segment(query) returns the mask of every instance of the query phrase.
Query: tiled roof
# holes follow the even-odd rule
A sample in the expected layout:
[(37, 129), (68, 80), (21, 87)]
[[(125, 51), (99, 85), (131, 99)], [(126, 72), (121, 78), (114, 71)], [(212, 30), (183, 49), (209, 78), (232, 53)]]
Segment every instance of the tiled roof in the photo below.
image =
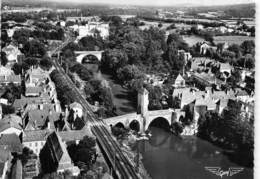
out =
[(76, 102), (73, 103), (68, 106), (72, 109), (75, 108), (81, 108), (82, 110), (82, 108), (81, 104), (80, 104)]
[(16, 99), (13, 104), (13, 107), (16, 109), (22, 109), (26, 106), (24, 105), (31, 104), (36, 104), (51, 103), (51, 101), (49, 97), (41, 97), (43, 96), (37, 97), (23, 97), (22, 95), (21, 99)]
[(49, 72), (47, 71), (45, 71), (39, 67), (31, 69), (30, 68), (27, 72), (27, 74), (32, 76), (34, 78), (39, 78), (39, 79), (43, 78), (47, 78), (49, 76)]
[(211, 110), (215, 110), (216, 108), (216, 104), (213, 100), (212, 98), (208, 97), (204, 97), (204, 98), (202, 97), (197, 99), (196, 98), (195, 106), (207, 106), (207, 108)]
[(239, 96), (248, 96), (249, 95), (246, 91), (239, 88), (236, 88), (235, 91), (236, 91), (236, 95)]
[(12, 73), (14, 72), (10, 69), (6, 67), (2, 66), (0, 66), (0, 76), (8, 75), (7, 76), (14, 74)]
[(4, 146), (0, 146), (0, 162), (4, 162), (8, 160), (11, 156), (10, 157), (11, 154), (9, 150), (8, 151), (8, 147)]
[(42, 90), (42, 88), (37, 86), (35, 87), (26, 87), (25, 95), (26, 94), (32, 94), (30, 93), (36, 94), (34, 93), (39, 94), (40, 94), (40, 93)]
[(9, 147), (7, 148), (12, 152), (22, 152), (22, 145), (19, 138), (16, 134), (5, 134), (1, 136), (0, 139), (0, 145), (5, 146)]
[(194, 93), (193, 95), (193, 93), (189, 91), (186, 91), (182, 94), (181, 103), (187, 104), (192, 103), (196, 98)]
[(37, 125), (33, 127), (41, 127), (45, 124), (47, 116), (48, 116), (48, 111), (47, 111), (36, 109), (37, 110), (33, 110), (28, 112), (29, 122), (27, 125), (31, 123), (33, 125)]
[(7, 76), (0, 76), (0, 83), (11, 83), (9, 82), (16, 83), (21, 83), (21, 79), (19, 75), (9, 75)]
[(22, 138), (23, 143), (25, 142), (40, 141), (46, 141), (46, 140), (48, 136), (51, 132), (48, 130), (34, 130), (26, 131), (26, 129), (23, 133), (23, 140)]
[(15, 114), (7, 114), (9, 115), (5, 115), (4, 117), (0, 122), (3, 121), (8, 122), (13, 121), (11, 122), (16, 122), (18, 124), (22, 124), (22, 118), (19, 116)]
[(179, 73), (175, 81), (183, 81), (184, 79)]
[[(48, 136), (47, 141), (50, 145), (49, 146), (51, 147), (51, 151), (52, 151), (54, 155), (52, 156), (54, 157), (53, 160), (59, 164), (58, 169), (58, 170), (65, 169), (72, 167), (73, 167), (71, 159), (67, 151), (65, 143), (62, 142), (61, 138), (58, 134), (57, 132), (53, 132)], [(69, 165), (64, 165), (64, 164), (68, 164)]]
[(233, 69), (231, 65), (228, 63), (220, 63), (220, 70), (232, 70)]
[(17, 123), (11, 120), (7, 121), (0, 121), (0, 132), (2, 132), (6, 130), (7, 129), (11, 128), (15, 128), (19, 130), (22, 130), (22, 127)]
[(28, 126), (32, 126), (30, 127), (36, 128), (43, 127), (46, 122), (47, 117), (51, 123), (52, 127), (54, 126), (53, 122), (57, 120), (59, 120), (60, 115), (61, 114), (56, 112), (50, 111), (52, 112), (44, 110), (36, 109), (37, 110), (32, 110), (28, 112), (29, 121), (27, 125)]
[(173, 92), (173, 96), (177, 96), (185, 92), (188, 92), (192, 89), (190, 88), (175, 88)]

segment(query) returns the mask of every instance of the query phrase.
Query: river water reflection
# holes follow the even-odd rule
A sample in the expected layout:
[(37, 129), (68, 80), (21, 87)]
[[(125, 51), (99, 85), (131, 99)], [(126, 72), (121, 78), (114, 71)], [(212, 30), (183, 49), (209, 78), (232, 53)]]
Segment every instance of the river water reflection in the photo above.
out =
[[(182, 139), (167, 132), (160, 128), (152, 127), (151, 129), (152, 133), (152, 137), (146, 141), (141, 141), (139, 144), (139, 151), (142, 153), (144, 166), (153, 179), (216, 179), (221, 177), (211, 173), (203, 168), (207, 166), (212, 167), (221, 167), (222, 170), (228, 170), (229, 167), (241, 167), (229, 160), (228, 156), (223, 154), (223, 150), (219, 148), (208, 142), (196, 137), (186, 137)], [(228, 178), (233, 179), (253, 179), (253, 170), (248, 168), (243, 167), (245, 169), (239, 173), (232, 176), (223, 176), (222, 179)]]

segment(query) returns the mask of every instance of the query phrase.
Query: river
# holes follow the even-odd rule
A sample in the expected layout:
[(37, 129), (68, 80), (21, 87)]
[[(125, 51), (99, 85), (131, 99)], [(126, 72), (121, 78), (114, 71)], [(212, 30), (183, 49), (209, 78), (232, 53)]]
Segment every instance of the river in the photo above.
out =
[[(220, 177), (206, 170), (205, 167), (221, 167), (221, 169), (225, 171), (229, 169), (229, 167), (242, 167), (238, 165), (230, 161), (231, 160), (227, 156), (223, 154), (224, 151), (210, 143), (197, 137), (189, 137), (181, 138), (174, 135), (159, 128), (153, 127), (151, 129), (152, 133), (152, 137), (146, 141), (141, 141), (139, 144), (139, 150), (143, 157), (143, 162), (146, 169), (153, 179), (216, 179)], [(243, 167), (243, 171), (232, 176), (228, 176), (228, 178), (225, 174), (222, 178), (241, 179), (253, 179), (253, 170), (248, 168)]]
[[(223, 154), (224, 151), (220, 148), (215, 146), (209, 142), (196, 137), (190, 137), (180, 138), (162, 129), (155, 127), (151, 127), (152, 136), (148, 141), (139, 141), (139, 150), (143, 157), (144, 166), (153, 179), (218, 179), (222, 178), (206, 170), (205, 167), (221, 167), (221, 170), (227, 170), (231, 167), (243, 167), (231, 161), (227, 155)], [(114, 80), (111, 75), (102, 74), (105, 79), (108, 80), (114, 94), (114, 101), (117, 106), (119, 115), (120, 115), (135, 111), (135, 108), (133, 98), (129, 97), (129, 92)], [(245, 167), (242, 171), (232, 176), (223, 175), (222, 179), (228, 178), (231, 179), (253, 179), (253, 170)]]

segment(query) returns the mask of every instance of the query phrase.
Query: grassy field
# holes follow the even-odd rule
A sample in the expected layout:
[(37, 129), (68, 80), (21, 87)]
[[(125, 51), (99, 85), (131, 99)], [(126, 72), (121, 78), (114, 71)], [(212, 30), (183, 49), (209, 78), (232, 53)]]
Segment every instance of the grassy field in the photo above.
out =
[[(140, 29), (144, 30), (142, 29), (147, 29), (151, 26), (158, 27), (158, 25), (160, 22), (155, 22), (157, 21), (152, 22), (150, 21), (140, 20), (140, 21), (145, 23), (145, 25), (144, 26), (140, 26)], [(166, 29), (169, 25), (170, 27), (171, 23), (167, 23), (161, 22), (162, 25), (161, 29)]]
[(185, 35), (183, 36), (182, 36), (184, 40), (189, 46), (193, 46), (194, 45), (198, 42), (201, 42), (206, 41), (201, 37), (193, 35), (187, 36), (189, 35)]
[(243, 41), (250, 40), (255, 40), (255, 37), (243, 36), (215, 36), (214, 38), (214, 42), (215, 44), (227, 42), (229, 44), (236, 44), (240, 45)]

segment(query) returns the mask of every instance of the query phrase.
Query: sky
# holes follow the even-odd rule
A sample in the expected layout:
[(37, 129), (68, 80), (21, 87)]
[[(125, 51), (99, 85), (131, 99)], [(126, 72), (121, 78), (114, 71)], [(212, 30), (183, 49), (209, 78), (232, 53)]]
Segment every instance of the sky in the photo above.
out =
[(256, 1), (254, 0), (52, 0), (50, 1), (69, 2), (77, 2), (82, 3), (80, 2), (89, 3), (96, 3), (113, 4), (117, 4), (124, 5), (122, 4), (129, 5), (149, 5), (156, 6), (175, 5), (199, 5), (208, 5), (206, 6), (213, 5), (221, 5), (234, 4), (238, 4), (251, 3)]

